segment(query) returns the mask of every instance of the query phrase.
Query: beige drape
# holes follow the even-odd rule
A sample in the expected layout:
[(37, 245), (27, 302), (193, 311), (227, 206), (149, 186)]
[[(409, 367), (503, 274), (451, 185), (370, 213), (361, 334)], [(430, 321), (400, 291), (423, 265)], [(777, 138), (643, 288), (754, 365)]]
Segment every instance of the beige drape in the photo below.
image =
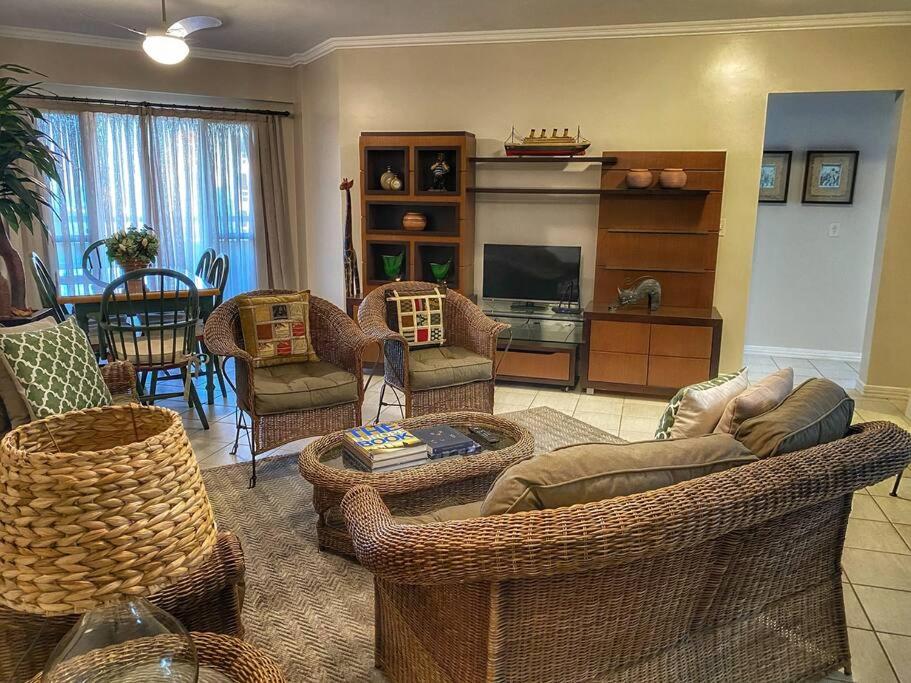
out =
[(292, 249), (283, 136), (281, 120), (276, 116), (260, 117), (254, 125), (253, 146), (253, 177), (255, 197), (255, 239), (260, 286), (268, 288), (291, 288), (295, 287), (292, 260)]

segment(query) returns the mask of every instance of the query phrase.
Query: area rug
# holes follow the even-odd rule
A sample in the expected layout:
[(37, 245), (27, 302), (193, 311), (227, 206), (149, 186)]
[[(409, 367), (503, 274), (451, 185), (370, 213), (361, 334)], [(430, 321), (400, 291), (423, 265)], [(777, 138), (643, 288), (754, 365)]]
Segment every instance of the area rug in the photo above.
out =
[[(233, 531), (242, 541), (246, 565), (246, 592), (243, 617), (246, 640), (272, 655), (280, 664), (290, 682), (362, 682), (386, 680), (373, 666), (373, 602), (372, 575), (354, 562), (316, 549), (316, 516), (312, 507), (312, 487), (298, 473), (296, 453), (268, 458), (257, 464), (257, 487), (248, 490), (249, 464), (236, 464), (202, 472), (220, 529)], [(616, 437), (546, 406), (503, 415), (533, 432), (538, 453), (561, 446), (582, 442), (621, 442)]]

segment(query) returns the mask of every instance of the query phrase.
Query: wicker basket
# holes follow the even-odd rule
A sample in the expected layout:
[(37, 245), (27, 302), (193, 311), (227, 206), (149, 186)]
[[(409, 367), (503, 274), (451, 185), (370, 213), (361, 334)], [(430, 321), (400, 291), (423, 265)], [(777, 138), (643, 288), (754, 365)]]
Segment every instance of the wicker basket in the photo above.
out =
[(166, 409), (132, 404), (75, 411), (23, 425), (7, 434), (0, 442), (0, 604), (20, 611), (41, 614), (79, 613), (127, 595), (144, 596), (176, 580), (205, 559), (216, 542), (215, 523), (196, 460), (178, 413)]

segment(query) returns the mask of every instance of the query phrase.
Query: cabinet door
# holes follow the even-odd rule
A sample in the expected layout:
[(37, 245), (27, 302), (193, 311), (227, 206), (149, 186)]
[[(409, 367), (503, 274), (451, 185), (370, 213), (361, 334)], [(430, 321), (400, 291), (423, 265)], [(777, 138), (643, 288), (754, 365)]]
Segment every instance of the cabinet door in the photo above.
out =
[(593, 350), (589, 353), (588, 376), (589, 381), (642, 385), (646, 385), (648, 374), (648, 355), (638, 354), (597, 351)]
[(648, 356), (648, 385), (656, 387), (677, 388), (704, 381), (709, 380), (709, 360), (700, 358), (689, 358), (658, 356)]
[(663, 356), (707, 359), (711, 357), (712, 341), (712, 328), (708, 327), (653, 324), (651, 328), (649, 353), (652, 355)]
[(605, 321), (592, 321), (590, 336), (590, 350), (619, 353), (649, 354), (649, 325), (644, 323), (636, 323)]

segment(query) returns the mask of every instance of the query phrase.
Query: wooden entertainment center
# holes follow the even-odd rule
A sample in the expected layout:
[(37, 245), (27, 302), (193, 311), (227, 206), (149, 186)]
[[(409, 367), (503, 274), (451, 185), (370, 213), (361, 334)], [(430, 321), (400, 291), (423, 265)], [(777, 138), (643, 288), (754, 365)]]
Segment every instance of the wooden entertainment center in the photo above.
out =
[[(475, 156), (475, 135), (465, 132), (364, 133), (360, 134), (362, 261), (364, 293), (389, 280), (382, 269), (384, 254), (404, 253), (402, 279), (433, 280), (429, 265), (452, 259), (453, 267), (447, 285), (474, 298), (475, 196), (483, 194), (585, 195), (600, 200), (592, 304), (575, 314), (555, 314), (551, 309), (519, 311), (500, 301), (478, 301), (490, 316), (513, 325), (511, 337), (500, 339), (498, 378), (572, 388), (580, 378), (583, 389), (661, 396), (673, 395), (679, 387), (714, 377), (718, 371), (723, 320), (713, 305), (715, 268), (720, 230), (725, 161), (725, 152), (671, 152), (641, 151), (603, 152), (600, 157), (542, 158)], [(476, 163), (531, 170), (552, 164), (601, 163), (600, 187), (557, 188), (535, 187), (477, 187), (473, 179)], [(662, 284), (662, 305), (652, 313), (644, 305), (613, 310), (618, 288), (642, 276), (654, 277)], [(430, 190), (429, 167), (440, 151), (452, 169), (444, 190)], [(666, 190), (657, 184), (663, 168), (683, 168), (688, 178), (684, 188)], [(637, 190), (626, 186), (626, 173), (635, 167), (653, 171), (653, 186)], [(421, 231), (404, 230), (401, 217), (411, 210), (426, 216), (427, 226)], [(399, 190), (381, 188), (381, 176), (390, 167), (403, 181)], [(360, 300), (348, 300), (349, 310), (353, 315)]]

